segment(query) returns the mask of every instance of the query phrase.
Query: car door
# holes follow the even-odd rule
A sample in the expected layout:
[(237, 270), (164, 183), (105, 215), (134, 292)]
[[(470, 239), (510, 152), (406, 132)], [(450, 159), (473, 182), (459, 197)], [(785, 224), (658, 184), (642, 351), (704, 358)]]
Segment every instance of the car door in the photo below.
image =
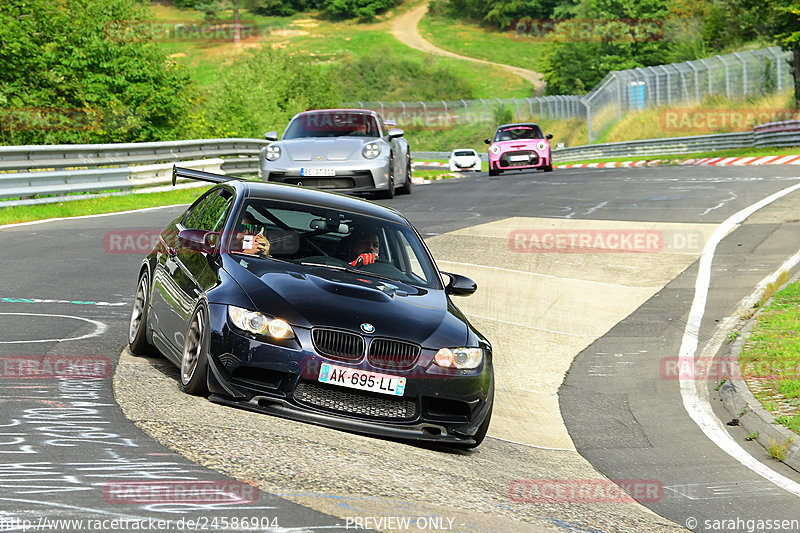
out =
[(216, 265), (211, 257), (196, 246), (186, 246), (181, 244), (177, 237), (178, 233), (185, 229), (212, 231), (221, 231), (231, 208), (233, 197), (232, 192), (226, 188), (217, 188), (208, 193), (190, 209), (165, 238), (165, 252), (159, 255), (155, 269), (153, 285), (153, 307), (158, 317), (158, 328), (163, 337), (167, 339), (178, 354), (182, 352), (185, 333), (188, 327), (188, 322), (200, 295), (216, 281)]

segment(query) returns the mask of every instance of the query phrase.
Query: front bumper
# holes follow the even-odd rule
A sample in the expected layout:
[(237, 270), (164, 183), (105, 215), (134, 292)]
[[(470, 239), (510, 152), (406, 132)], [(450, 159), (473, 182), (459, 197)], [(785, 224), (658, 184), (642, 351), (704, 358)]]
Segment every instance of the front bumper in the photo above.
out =
[[(483, 367), (475, 371), (446, 372), (436, 367), (429, 369), (433, 351), (423, 349), (417, 364), (407, 371), (391, 371), (371, 366), (366, 362), (345, 362), (321, 356), (314, 350), (310, 330), (294, 328), (298, 338), (282, 346), (260, 341), (234, 330), (219, 316), (212, 327), (209, 360), (209, 387), (212, 401), (269, 414), (349, 431), (395, 438), (458, 444), (473, 444), (472, 438), (490, 411), (494, 384), (490, 353), (486, 358)], [(400, 397), (325, 384), (317, 381), (321, 362), (406, 377), (405, 393)]]
[[(343, 161), (324, 161), (303, 163), (293, 162), (283, 165), (280, 160), (273, 163), (261, 161), (260, 176), (263, 181), (268, 181), (298, 185), (346, 193), (364, 193), (382, 191), (388, 189), (389, 167), (388, 159), (380, 157), (375, 160), (364, 160), (357, 163)], [(331, 169), (335, 172), (335, 176), (308, 176), (305, 169), (316, 167)]]

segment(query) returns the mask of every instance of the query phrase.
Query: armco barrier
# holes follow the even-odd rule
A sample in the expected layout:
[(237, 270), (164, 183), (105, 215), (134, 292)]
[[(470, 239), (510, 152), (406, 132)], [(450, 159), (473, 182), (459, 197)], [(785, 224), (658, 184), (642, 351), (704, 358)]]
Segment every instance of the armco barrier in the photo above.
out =
[[(161, 142), (96, 145), (0, 146), (0, 198), (24, 197), (129, 188), (169, 183), (170, 169), (175, 162), (190, 168), (239, 175), (258, 174), (258, 152), (269, 143), (265, 140), (236, 138)], [(800, 119), (759, 125), (749, 132), (693, 136), (588, 145), (553, 150), (553, 160), (558, 163), (580, 160), (619, 157), (643, 157), (734, 149), (800, 146)], [(450, 152), (413, 152), (414, 160), (447, 159)], [(59, 201), (64, 198), (54, 197), (51, 201)]]

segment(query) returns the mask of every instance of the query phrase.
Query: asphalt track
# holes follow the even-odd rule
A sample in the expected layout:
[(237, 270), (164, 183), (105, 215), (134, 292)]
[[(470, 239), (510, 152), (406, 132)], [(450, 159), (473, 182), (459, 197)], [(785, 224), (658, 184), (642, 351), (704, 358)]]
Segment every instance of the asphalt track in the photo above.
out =
[[(356, 521), (383, 530), (408, 530), (387, 519), (427, 517), (412, 530), (491, 531), (669, 531), (697, 518), (696, 531), (711, 531), (704, 520), (741, 520), (742, 527), (716, 530), (747, 530), (746, 519), (800, 519), (796, 498), (722, 453), (686, 415), (677, 382), (660, 373), (660, 360), (678, 353), (697, 273), (698, 244), (647, 254), (520, 253), (508, 239), (512, 232), (638, 230), (707, 240), (713, 228), (737, 211), (800, 181), (800, 172), (788, 166), (752, 168), (679, 167), (569, 170), (488, 177), (482, 174), (417, 187), (412, 195), (385, 202), (406, 214), (423, 233), (443, 269), (467, 273), (480, 283), (477, 295), (457, 302), (496, 345), (498, 371), (509, 408), (494, 419), (486, 442), (474, 453), (457, 453), (364, 437), (226, 408), (177, 394), (173, 370), (162, 360), (121, 356), (140, 254), (111, 248), (106, 233), (159, 229), (181, 210), (177, 208), (4, 228), (0, 232), (4, 268), (0, 304), (0, 353), (5, 367), (0, 384), (0, 481), (0, 525), (56, 519), (171, 518), (173, 530), (181, 530), (176, 520), (272, 516), (283, 530), (353, 529)], [(796, 192), (751, 216), (720, 243), (699, 340), (707, 345), (719, 321), (738, 312), (738, 302), (798, 248)], [(666, 520), (631, 502), (538, 503), (515, 500), (508, 488), (519, 480), (598, 479), (598, 471), (612, 479), (654, 480), (664, 493), (646, 504)], [(119, 482), (223, 481), (232, 477), (259, 486), (258, 499), (207, 503), (132, 502), (110, 492)], [(82, 356), (115, 368), (114, 391), (110, 371), (93, 380), (22, 378), (7, 370), (8, 356)], [(797, 474), (774, 463), (755, 445), (747, 449), (778, 472), (797, 481)], [(130, 423), (115, 403), (124, 404)]]

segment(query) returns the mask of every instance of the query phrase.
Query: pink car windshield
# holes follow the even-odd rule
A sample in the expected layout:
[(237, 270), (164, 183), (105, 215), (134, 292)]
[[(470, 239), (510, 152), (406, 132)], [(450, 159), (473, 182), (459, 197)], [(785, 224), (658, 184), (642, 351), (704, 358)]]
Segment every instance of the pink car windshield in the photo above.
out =
[(520, 126), (498, 129), (493, 142), (509, 141), (533, 139), (543, 139), (544, 137), (540, 128), (534, 124), (530, 126)]

